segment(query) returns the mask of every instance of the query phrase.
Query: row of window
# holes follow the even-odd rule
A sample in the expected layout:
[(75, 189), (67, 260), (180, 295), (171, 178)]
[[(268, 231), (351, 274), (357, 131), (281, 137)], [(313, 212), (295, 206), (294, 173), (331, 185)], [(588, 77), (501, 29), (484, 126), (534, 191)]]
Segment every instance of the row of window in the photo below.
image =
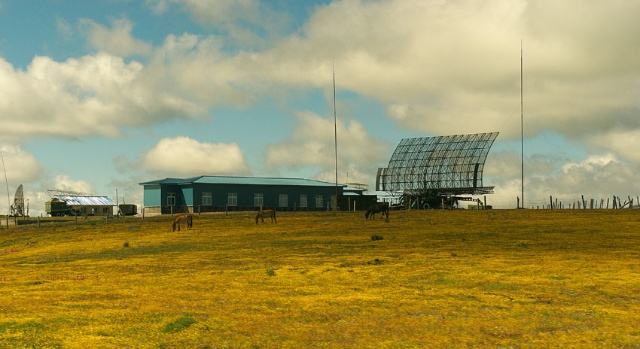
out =
[[(201, 206), (213, 206), (213, 197), (212, 192), (203, 192), (201, 196)], [(254, 207), (262, 207), (264, 202), (264, 193), (254, 193), (253, 201)], [(227, 206), (237, 206), (237, 193), (227, 193)], [(278, 199), (278, 207), (288, 207), (288, 194), (279, 194)], [(299, 201), (299, 208), (308, 208), (308, 199), (306, 194), (300, 194)], [(167, 193), (167, 206), (175, 206), (176, 202), (176, 193)], [(315, 195), (315, 208), (324, 208), (324, 199), (323, 195)]]

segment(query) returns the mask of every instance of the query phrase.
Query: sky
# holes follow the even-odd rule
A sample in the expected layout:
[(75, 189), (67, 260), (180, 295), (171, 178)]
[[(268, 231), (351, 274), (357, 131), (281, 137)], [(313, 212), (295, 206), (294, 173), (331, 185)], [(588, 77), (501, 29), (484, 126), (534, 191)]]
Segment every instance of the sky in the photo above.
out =
[[(524, 60), (525, 206), (544, 205), (550, 194), (568, 203), (584, 197), (637, 196), (640, 192), (636, 174), (640, 171), (640, 48), (636, 41), (640, 34), (640, 1), (535, 0), (474, 1), (470, 0), (309, 1), (205, 0), (60, 0), (38, 1), (0, 0), (0, 145), (5, 163), (11, 201), (18, 184), (23, 184), (33, 214), (43, 210), (48, 188), (114, 196), (117, 187), (121, 202), (142, 203), (142, 182), (171, 176), (230, 175), (301, 177), (334, 180), (332, 70), (336, 77), (340, 182), (374, 183), (377, 167), (384, 167), (400, 138), (500, 131), (485, 165), (484, 184), (496, 186), (488, 201), (497, 207), (514, 207), (520, 188), (520, 56), (522, 43)], [(6, 200), (0, 200), (1, 212), (8, 210)]]

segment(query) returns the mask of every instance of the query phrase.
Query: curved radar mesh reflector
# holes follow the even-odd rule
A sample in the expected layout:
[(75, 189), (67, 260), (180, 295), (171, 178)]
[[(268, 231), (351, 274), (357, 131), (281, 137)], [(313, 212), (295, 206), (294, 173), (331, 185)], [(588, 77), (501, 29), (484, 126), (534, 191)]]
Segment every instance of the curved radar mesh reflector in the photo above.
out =
[(386, 168), (379, 168), (376, 179), (376, 189), (380, 191), (401, 192), (408, 194), (418, 194), (430, 191), (435, 191), (442, 194), (487, 194), (493, 192), (493, 187), (483, 187), (482, 176), (485, 162), (489, 151), (499, 133), (487, 133), (430, 137), (408, 138), (402, 139), (396, 148)]

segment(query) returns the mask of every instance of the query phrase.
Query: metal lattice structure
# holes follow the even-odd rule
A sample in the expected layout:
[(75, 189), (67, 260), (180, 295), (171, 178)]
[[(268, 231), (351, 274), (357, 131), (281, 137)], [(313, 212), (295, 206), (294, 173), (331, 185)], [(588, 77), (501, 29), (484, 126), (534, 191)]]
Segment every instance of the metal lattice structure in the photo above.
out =
[(485, 163), (488, 153), (499, 132), (431, 137), (409, 138), (402, 139), (396, 148), (386, 168), (379, 168), (376, 180), (376, 189), (380, 191), (397, 192), (412, 196), (428, 193), (440, 196), (469, 194), (470, 195), (488, 194), (493, 192), (493, 187), (488, 187), (483, 185), (482, 177)]

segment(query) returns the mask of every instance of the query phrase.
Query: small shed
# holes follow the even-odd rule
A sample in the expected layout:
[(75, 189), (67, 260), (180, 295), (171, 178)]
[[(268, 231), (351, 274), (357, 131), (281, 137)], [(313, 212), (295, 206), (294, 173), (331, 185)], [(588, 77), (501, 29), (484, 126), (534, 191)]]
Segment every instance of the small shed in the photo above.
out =
[[(48, 214), (53, 216), (68, 215), (93, 216), (113, 216), (113, 211), (114, 203), (108, 196), (65, 194), (58, 194), (56, 195), (52, 195), (51, 200), (46, 206)], [(60, 204), (64, 202), (64, 206)]]
[(373, 194), (364, 194), (367, 190), (367, 184), (352, 183), (348, 183), (346, 187), (343, 188), (340, 207), (344, 210), (353, 211), (361, 210), (365, 210), (377, 202), (377, 195)]

